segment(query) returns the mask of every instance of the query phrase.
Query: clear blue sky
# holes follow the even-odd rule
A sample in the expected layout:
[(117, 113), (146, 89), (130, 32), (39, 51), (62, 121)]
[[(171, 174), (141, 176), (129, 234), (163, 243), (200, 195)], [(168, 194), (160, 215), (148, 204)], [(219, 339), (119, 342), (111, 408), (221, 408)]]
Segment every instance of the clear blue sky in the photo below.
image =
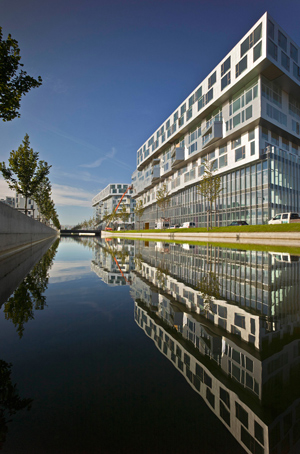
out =
[[(213, 0), (93, 0), (0, 0), (1, 23), (4, 40), (9, 33), (18, 41), (25, 70), (33, 77), (42, 76), (42, 86), (29, 92), (21, 101), (21, 119), (0, 123), (0, 160), (7, 162), (11, 149), (16, 150), (28, 132), (33, 150), (39, 152), (39, 157), (52, 165), (50, 176), (54, 197), (61, 224), (73, 224), (92, 216), (91, 198), (108, 184), (114, 182), (129, 183), (136, 164), (136, 150), (207, 75), (267, 10), (296, 42), (300, 45), (300, 0), (273, 1)], [(0, 198), (8, 195), (7, 184), (1, 179), (0, 184)]]

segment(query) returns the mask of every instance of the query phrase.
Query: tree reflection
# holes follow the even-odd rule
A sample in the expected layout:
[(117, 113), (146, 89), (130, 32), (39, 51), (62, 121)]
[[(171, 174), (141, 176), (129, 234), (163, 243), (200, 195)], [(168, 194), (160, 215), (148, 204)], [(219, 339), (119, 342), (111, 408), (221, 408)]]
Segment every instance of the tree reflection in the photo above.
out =
[(203, 305), (205, 310), (211, 310), (211, 304), (213, 299), (219, 299), (220, 297), (220, 285), (219, 280), (215, 273), (211, 272), (208, 272), (198, 283), (197, 288), (201, 294), (203, 301)]
[(13, 295), (7, 301), (4, 306), (5, 320), (11, 320), (15, 326), (19, 337), (22, 338), (24, 330), (24, 324), (30, 320), (34, 319), (34, 310), (43, 310), (46, 305), (46, 298), (44, 294), (47, 288), (49, 276), (48, 272), (52, 265), (54, 257), (56, 253), (59, 242), (59, 239), (57, 239), (37, 264), (33, 268), (16, 290)]
[(11, 378), (11, 369), (12, 365), (0, 359), (0, 451), (5, 441), (7, 432), (8, 432), (7, 424), (11, 421), (10, 417), (18, 411), (24, 409), (29, 410), (31, 407), (32, 399), (23, 399), (19, 396), (18, 391), (15, 384), (12, 383)]

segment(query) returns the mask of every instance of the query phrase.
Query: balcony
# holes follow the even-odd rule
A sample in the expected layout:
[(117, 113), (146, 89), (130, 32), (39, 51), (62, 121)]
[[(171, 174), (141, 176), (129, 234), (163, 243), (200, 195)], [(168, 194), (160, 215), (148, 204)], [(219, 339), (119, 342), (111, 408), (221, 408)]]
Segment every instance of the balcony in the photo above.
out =
[(172, 169), (174, 168), (183, 161), (184, 161), (185, 148), (183, 147), (176, 147), (172, 150), (171, 157), (171, 165)]
[(223, 124), (222, 120), (214, 120), (213, 118), (213, 121), (207, 122), (207, 126), (203, 129), (202, 134), (202, 148), (206, 147), (215, 141), (221, 139), (223, 136)]

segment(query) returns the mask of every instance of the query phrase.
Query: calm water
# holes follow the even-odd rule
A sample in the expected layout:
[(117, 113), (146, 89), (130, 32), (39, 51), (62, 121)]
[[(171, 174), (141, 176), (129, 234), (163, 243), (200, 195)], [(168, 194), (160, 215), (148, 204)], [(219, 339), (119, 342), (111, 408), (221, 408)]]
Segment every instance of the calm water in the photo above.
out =
[(59, 244), (54, 243), (38, 263), (38, 258), (46, 251), (32, 248), (31, 252), (0, 263), (0, 449), (4, 453), (263, 453), (297, 452), (297, 442), (300, 436), (299, 361), (300, 356), (299, 303), (300, 263), (297, 256), (265, 251), (246, 251), (168, 243), (63, 239)]

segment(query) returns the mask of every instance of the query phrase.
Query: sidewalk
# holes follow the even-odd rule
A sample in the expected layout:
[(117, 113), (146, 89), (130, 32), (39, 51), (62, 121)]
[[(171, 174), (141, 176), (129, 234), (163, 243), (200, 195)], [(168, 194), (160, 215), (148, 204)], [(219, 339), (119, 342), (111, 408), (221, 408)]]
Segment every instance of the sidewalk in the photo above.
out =
[(120, 237), (142, 239), (153, 239), (171, 241), (183, 241), (190, 242), (194, 241), (201, 242), (209, 242), (246, 244), (269, 245), (276, 245), (300, 247), (300, 232), (258, 232), (252, 233), (246, 232), (224, 233), (190, 233), (186, 232), (182, 233), (177, 232), (173, 233), (169, 231), (166, 233), (138, 233), (116, 232), (109, 232), (101, 231), (101, 237), (104, 238)]

